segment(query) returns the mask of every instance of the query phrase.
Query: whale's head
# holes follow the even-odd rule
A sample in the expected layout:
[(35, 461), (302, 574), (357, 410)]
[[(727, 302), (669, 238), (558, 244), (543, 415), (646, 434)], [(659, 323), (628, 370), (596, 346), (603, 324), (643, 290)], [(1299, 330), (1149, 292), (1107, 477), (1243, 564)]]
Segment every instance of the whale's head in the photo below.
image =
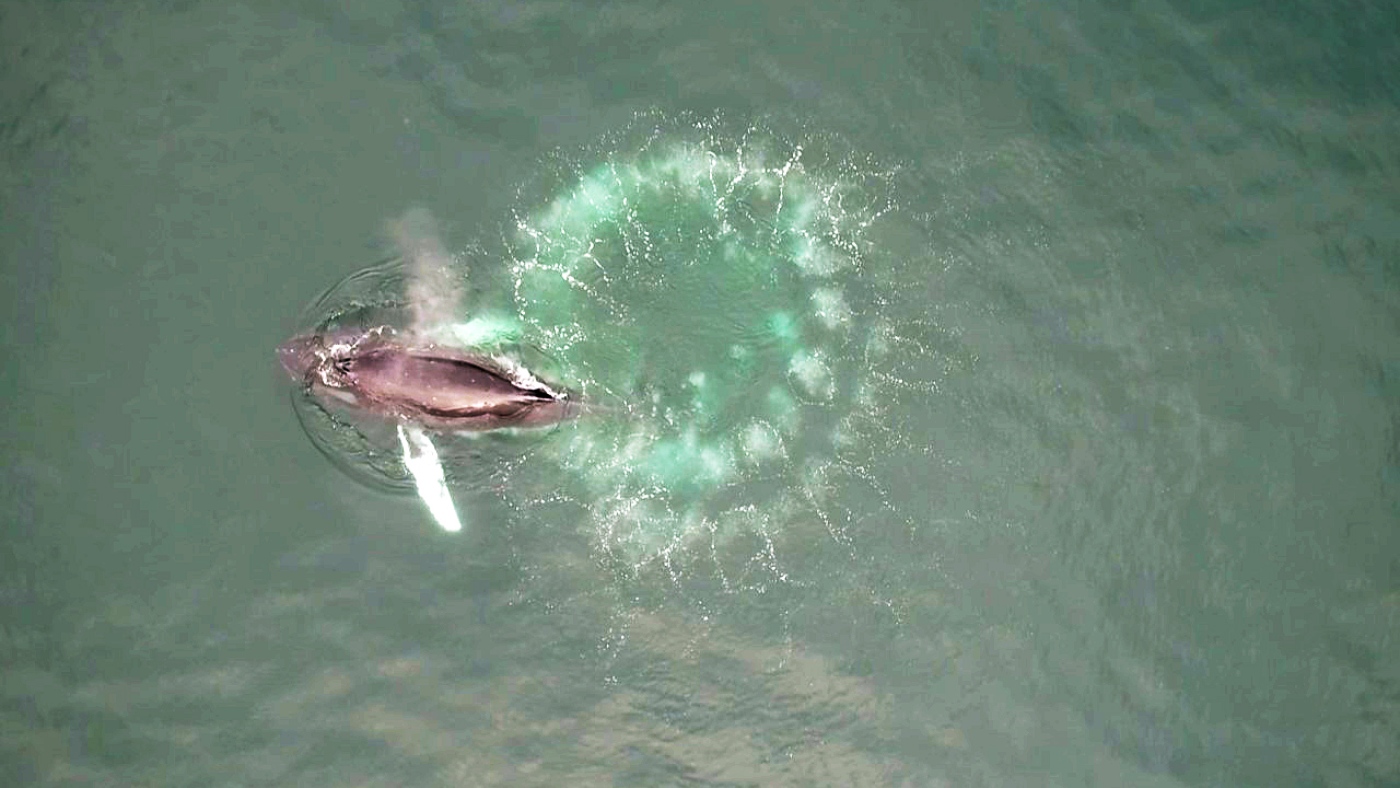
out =
[(315, 368), (320, 365), (324, 347), (318, 335), (296, 336), (279, 345), (276, 352), (277, 358), (285, 372), (295, 381), (305, 381)]
[(374, 348), (384, 346), (394, 331), (385, 326), (367, 331), (341, 329), (324, 333), (315, 333), (295, 336), (280, 345), (276, 352), (279, 362), (288, 375), (311, 395), (324, 400), (334, 400), (353, 407), (363, 407), (367, 405), (360, 393), (361, 385), (355, 373), (359, 360)]

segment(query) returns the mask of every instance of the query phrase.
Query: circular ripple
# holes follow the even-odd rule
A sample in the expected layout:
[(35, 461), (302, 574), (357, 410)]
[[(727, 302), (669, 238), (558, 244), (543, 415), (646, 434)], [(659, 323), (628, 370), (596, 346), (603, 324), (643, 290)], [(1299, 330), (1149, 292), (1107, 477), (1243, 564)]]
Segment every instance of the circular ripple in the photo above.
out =
[(887, 175), (751, 128), (727, 137), (711, 123), (651, 131), (639, 149), (604, 152), (588, 166), (562, 166), (559, 192), (542, 207), (520, 213), (509, 246), (514, 308), (526, 334), (557, 362), (562, 379), (601, 412), (562, 432), (557, 455), (603, 544), (637, 562), (664, 555), (697, 536), (713, 543), (734, 534), (757, 535), (771, 547), (769, 535), (796, 522), (821, 524), (840, 540), (849, 516), (834, 503), (840, 487), (860, 477), (858, 457), (870, 455), (878, 430), (867, 429), (882, 385), (871, 364), (888, 330), (876, 311), (881, 300), (865, 270), (871, 224), (889, 208)]

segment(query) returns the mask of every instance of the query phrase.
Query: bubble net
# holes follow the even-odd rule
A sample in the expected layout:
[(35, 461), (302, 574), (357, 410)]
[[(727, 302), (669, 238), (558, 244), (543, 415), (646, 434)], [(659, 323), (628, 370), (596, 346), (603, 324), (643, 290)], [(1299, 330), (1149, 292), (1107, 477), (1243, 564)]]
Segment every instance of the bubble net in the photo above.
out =
[(640, 154), (606, 156), (599, 165), (565, 173), (566, 187), (540, 210), (518, 216), (509, 245), (513, 305), (524, 332), (558, 363), (562, 380), (604, 415), (581, 420), (559, 440), (559, 459), (603, 544), (636, 560), (648, 560), (697, 538), (720, 542), (735, 532), (766, 537), (795, 521), (825, 522), (823, 480), (862, 433), (851, 429), (852, 418), (873, 406), (878, 380), (867, 368), (882, 328), (861, 275), (870, 225), (888, 208), (887, 195), (845, 167), (828, 176), (810, 172), (802, 145), (758, 144), (747, 134), (737, 145), (710, 139), (648, 143)]

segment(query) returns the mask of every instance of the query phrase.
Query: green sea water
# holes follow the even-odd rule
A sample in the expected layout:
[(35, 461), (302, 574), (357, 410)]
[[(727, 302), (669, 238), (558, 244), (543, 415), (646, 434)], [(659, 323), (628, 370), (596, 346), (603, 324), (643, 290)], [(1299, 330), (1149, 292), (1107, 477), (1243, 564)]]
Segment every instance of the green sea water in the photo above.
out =
[[(1385, 786), (1400, 781), (1400, 485), (1400, 200), (1395, 185), (1400, 139), (1400, 14), (1381, 4), (646, 4), (640, 3), (15, 4), (0, 9), (0, 227), (5, 467), (0, 549), (0, 785), (412, 785)], [(370, 480), (393, 473), (298, 415), (272, 353), (332, 283), (384, 272), (386, 222), (413, 205), (435, 213), (466, 292), (463, 319), (504, 319), (532, 369), (580, 394), (597, 412), (537, 434), (441, 440), (467, 530), (442, 534), (416, 499)]]

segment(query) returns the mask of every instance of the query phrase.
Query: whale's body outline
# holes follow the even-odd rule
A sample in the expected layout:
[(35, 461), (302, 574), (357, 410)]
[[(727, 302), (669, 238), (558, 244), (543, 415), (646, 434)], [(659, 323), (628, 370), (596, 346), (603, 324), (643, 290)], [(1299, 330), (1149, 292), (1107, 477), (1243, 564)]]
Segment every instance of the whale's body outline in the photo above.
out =
[(358, 414), (417, 425), (431, 431), (460, 433), (551, 426), (578, 413), (578, 398), (570, 392), (553, 388), (510, 360), (404, 336), (391, 327), (383, 326), (365, 331), (300, 335), (280, 345), (276, 354), (289, 375), (304, 386), (307, 393), (328, 404), (351, 409)]
[[(282, 367), (301, 388), (292, 397), (315, 402), (329, 417), (332, 410), (348, 411), (355, 419), (370, 418), (392, 426), (397, 436), (399, 464), (413, 479), (418, 494), (437, 523), (447, 532), (463, 529), (434, 438), (437, 434), (478, 434), (553, 426), (580, 413), (579, 398), (571, 392), (547, 385), (514, 359), (441, 342), (435, 336), (461, 336), (464, 294), (458, 263), (441, 242), (434, 220), (425, 209), (412, 209), (388, 226), (401, 257), (345, 279), (322, 295), (313, 308), (318, 312), (343, 288), (365, 277), (375, 281), (402, 262), (404, 302), (384, 305), (407, 310), (410, 324), (402, 329), (379, 321), (350, 327), (334, 323), (345, 315), (336, 314), (308, 333), (296, 335), (279, 346), (275, 352)], [(332, 448), (312, 436), (314, 445), (354, 478), (362, 476), (332, 454)], [(307, 426), (301, 407), (296, 408), (298, 419)]]

